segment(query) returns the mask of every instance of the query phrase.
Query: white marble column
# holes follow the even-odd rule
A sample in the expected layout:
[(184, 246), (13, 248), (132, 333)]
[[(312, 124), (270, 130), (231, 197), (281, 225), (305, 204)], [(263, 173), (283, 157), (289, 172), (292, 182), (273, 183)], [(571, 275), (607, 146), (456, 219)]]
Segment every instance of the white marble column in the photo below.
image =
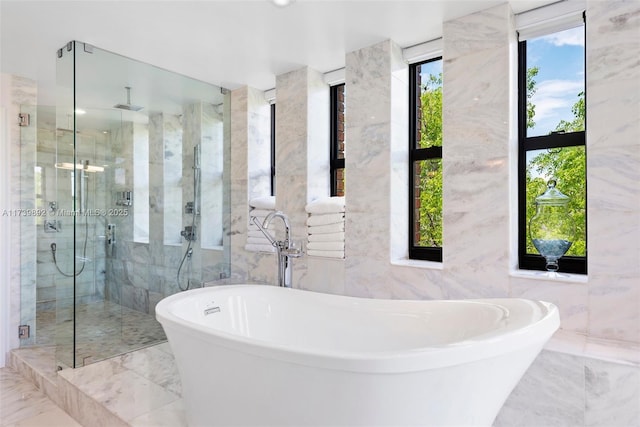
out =
[(269, 133), (269, 106), (264, 97), (264, 92), (250, 87), (242, 87), (231, 92), (231, 199), (231, 215), (229, 237), (231, 248), (231, 280), (237, 282), (258, 282), (275, 283), (276, 275), (274, 255), (245, 251), (244, 247), (247, 241), (247, 229), (249, 218), (249, 198), (268, 195), (268, 181), (264, 179), (264, 164), (270, 164)]
[(590, 1), (587, 8), (586, 63), (587, 94), (586, 98), (587, 189), (589, 304), (590, 311), (588, 333), (594, 337), (640, 343), (640, 100), (640, 3), (636, 1)]
[[(165, 177), (170, 176), (172, 172), (179, 175), (180, 167), (177, 172), (165, 167), (166, 151), (170, 153), (169, 158), (173, 157), (175, 149), (179, 149), (180, 137), (180, 130), (179, 121), (177, 116), (161, 113), (157, 113), (149, 115), (149, 258), (148, 267), (149, 289), (149, 308), (151, 312), (157, 303), (164, 295), (165, 279), (167, 275), (165, 269), (164, 254), (165, 234), (167, 228), (174, 224), (179, 217), (179, 209), (175, 215), (164, 218), (171, 203), (167, 203), (167, 196), (169, 196), (169, 202), (175, 202), (171, 196), (178, 196), (178, 205), (181, 200), (180, 195), (176, 194), (176, 188), (171, 186), (172, 180), (165, 181)], [(178, 235), (178, 229), (173, 232)], [(177, 143), (177, 147), (172, 147)]]
[[(329, 180), (329, 86), (324, 82), (322, 74), (309, 68), (302, 68), (276, 77), (277, 102), (276, 107), (276, 208), (289, 216), (292, 228), (292, 238), (297, 240), (306, 239), (306, 204), (320, 197), (327, 197), (330, 191)], [(293, 260), (294, 271), (293, 278), (294, 288), (303, 284), (307, 268), (306, 257)], [(283, 225), (274, 223), (275, 230), (283, 230)]]
[[(182, 124), (183, 128), (182, 151), (182, 204), (181, 208), (182, 216), (182, 231), (188, 226), (191, 227), (194, 223), (192, 214), (185, 213), (185, 205), (189, 202), (194, 202), (195, 198), (194, 173), (194, 147), (202, 141), (202, 132), (203, 106), (201, 102), (197, 102), (183, 107), (183, 111)], [(202, 263), (201, 247), (202, 235), (202, 226), (201, 215), (195, 216), (196, 240), (191, 244), (192, 254), (188, 261), (185, 261), (181, 275), (182, 287), (186, 286), (188, 280), (193, 282), (195, 286), (200, 279), (200, 274)], [(189, 243), (186, 239), (182, 238), (182, 255), (186, 251)], [(190, 270), (186, 268), (187, 262), (191, 262), (191, 275), (185, 274)], [(202, 186), (200, 186), (200, 195), (198, 196), (201, 202)]]
[(407, 122), (407, 66), (403, 59), (400, 47), (390, 40), (346, 54), (345, 72), (346, 88), (346, 110), (345, 137), (348, 147), (345, 163), (346, 193), (345, 292), (350, 295), (384, 297), (394, 295), (392, 272), (390, 261), (392, 243), (397, 241), (391, 219), (407, 209), (406, 181), (398, 188), (397, 177), (406, 178), (406, 149), (408, 145)]
[(510, 145), (515, 143), (515, 135), (510, 134), (510, 122), (516, 117), (510, 105), (511, 79), (515, 41), (514, 17), (508, 3), (457, 19), (445, 22), (443, 26), (444, 55), (443, 78), (443, 259), (444, 276), (443, 291), (448, 298), (508, 295), (508, 282), (505, 278), (509, 268), (510, 228), (510, 188), (509, 159)]
[(329, 88), (324, 82), (322, 74), (308, 68), (303, 68), (276, 77), (277, 100), (276, 111), (276, 208), (288, 214), (298, 230), (302, 231), (306, 219), (305, 204), (319, 197), (329, 196), (329, 186), (328, 161), (329, 157), (328, 130)]

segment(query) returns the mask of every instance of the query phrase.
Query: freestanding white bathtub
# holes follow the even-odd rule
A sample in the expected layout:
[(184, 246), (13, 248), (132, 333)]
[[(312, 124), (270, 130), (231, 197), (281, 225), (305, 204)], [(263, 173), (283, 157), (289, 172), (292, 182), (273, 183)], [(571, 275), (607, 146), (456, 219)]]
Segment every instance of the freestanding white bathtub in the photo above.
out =
[(196, 289), (167, 297), (156, 306), (156, 315), (166, 333), (181, 375), (184, 405), (189, 426), (369, 426), (382, 425), (405, 426), (489, 426), (513, 388), (559, 325), (558, 309), (552, 304), (521, 299), (501, 299), (437, 301), (376, 300), (332, 295), (265, 285), (235, 285)]

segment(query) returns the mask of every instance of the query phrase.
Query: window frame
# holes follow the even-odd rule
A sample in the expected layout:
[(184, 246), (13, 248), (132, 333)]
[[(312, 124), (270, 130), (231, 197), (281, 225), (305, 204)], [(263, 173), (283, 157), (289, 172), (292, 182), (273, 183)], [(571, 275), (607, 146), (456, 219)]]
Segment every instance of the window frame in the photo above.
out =
[[(536, 150), (583, 146), (585, 150), (585, 161), (587, 156), (586, 133), (588, 114), (585, 110), (585, 131), (580, 131), (567, 133), (555, 132), (545, 135), (527, 137), (527, 101), (526, 97), (527, 59), (527, 40), (518, 41), (518, 183), (518, 268), (522, 270), (531, 270), (546, 271), (546, 261), (542, 255), (526, 253), (527, 231), (528, 226), (526, 215), (527, 204), (526, 183), (527, 152)], [(574, 256), (562, 256), (558, 272), (576, 274), (587, 274), (587, 253), (584, 257)], [(585, 105), (587, 98), (586, 73), (586, 37), (585, 38), (585, 68), (584, 87)], [(583, 19), (583, 28), (586, 34), (586, 23)], [(585, 229), (587, 229), (587, 217), (585, 211)], [(588, 201), (585, 193), (585, 206)]]
[(413, 63), (409, 65), (409, 130), (408, 179), (409, 201), (408, 247), (409, 259), (423, 260), (427, 261), (442, 262), (443, 247), (433, 247), (417, 246), (414, 244), (415, 204), (415, 195), (414, 164), (418, 161), (434, 159), (442, 159), (442, 147), (417, 148), (418, 103), (420, 99), (421, 89), (417, 81), (418, 77), (417, 70), (419, 66), (431, 62), (443, 60), (443, 56), (441, 55), (422, 61)]
[[(339, 120), (338, 116), (340, 112), (339, 105), (339, 89), (343, 87), (343, 96), (347, 96), (345, 94), (344, 88), (346, 88), (345, 83), (330, 86), (330, 162), (330, 196), (334, 197), (339, 195), (338, 182), (338, 170), (345, 170), (345, 158), (338, 158), (339, 148)], [(345, 193), (345, 189), (343, 187), (343, 194)]]

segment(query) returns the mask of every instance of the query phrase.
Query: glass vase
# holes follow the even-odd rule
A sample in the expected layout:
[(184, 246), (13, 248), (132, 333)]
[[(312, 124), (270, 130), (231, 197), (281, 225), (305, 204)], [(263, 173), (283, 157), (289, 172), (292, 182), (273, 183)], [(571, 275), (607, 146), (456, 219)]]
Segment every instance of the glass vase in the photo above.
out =
[(546, 191), (535, 199), (536, 212), (529, 222), (529, 234), (535, 248), (545, 258), (547, 271), (554, 272), (559, 270), (558, 260), (568, 251), (571, 246), (574, 234), (574, 225), (568, 209), (570, 198), (556, 188), (556, 181), (552, 179), (548, 182)]

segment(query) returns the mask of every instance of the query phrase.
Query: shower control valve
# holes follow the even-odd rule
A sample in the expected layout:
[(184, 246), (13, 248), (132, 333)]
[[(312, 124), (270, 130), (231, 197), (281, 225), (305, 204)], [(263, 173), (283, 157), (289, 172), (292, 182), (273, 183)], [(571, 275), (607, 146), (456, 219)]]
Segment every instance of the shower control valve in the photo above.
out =
[(107, 245), (114, 245), (116, 242), (116, 225), (114, 224), (107, 224), (106, 231), (106, 241)]
[(44, 220), (43, 224), (44, 226), (44, 232), (47, 233), (53, 233), (60, 232), (61, 230), (61, 221), (57, 220)]
[(185, 226), (185, 229), (180, 233), (182, 237), (183, 237), (188, 241), (195, 241), (196, 239), (196, 227), (194, 226)]
[[(187, 214), (191, 215), (194, 214), (194, 209), (195, 203), (191, 201), (186, 203), (184, 209), (184, 213)], [(196, 215), (200, 215), (200, 213), (199, 209), (196, 209), (195, 213)]]

